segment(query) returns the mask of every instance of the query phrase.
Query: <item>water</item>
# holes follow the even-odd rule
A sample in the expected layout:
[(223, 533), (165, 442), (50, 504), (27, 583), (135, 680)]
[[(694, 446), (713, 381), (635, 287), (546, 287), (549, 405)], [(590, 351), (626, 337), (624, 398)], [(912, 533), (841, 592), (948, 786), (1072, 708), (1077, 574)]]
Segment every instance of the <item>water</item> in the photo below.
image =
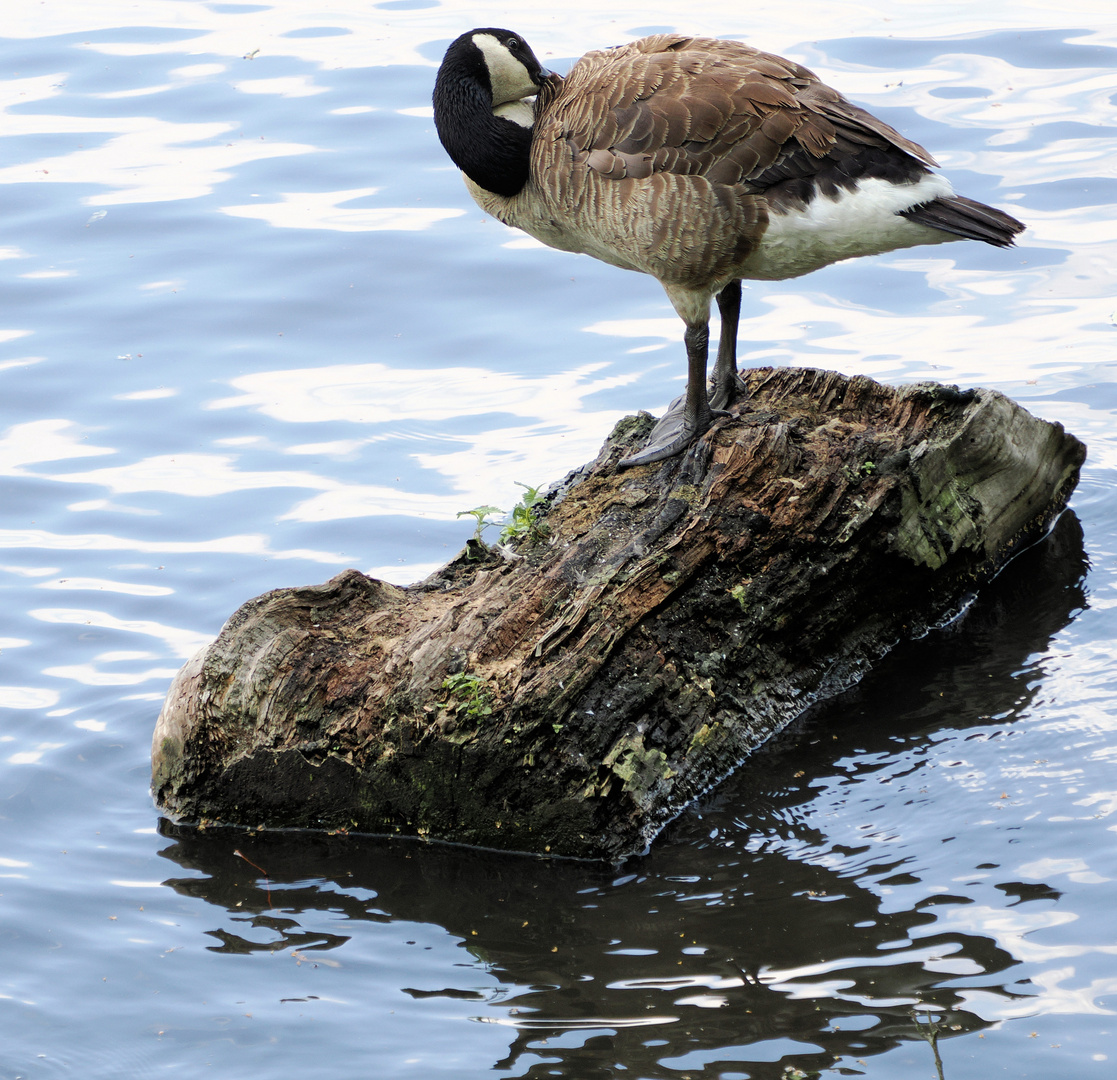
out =
[[(1117, 586), (1114, 127), (1116, 41), (1107, 4), (804, 4), (741, 12), (733, 5), (612, 4), (523, 9), (423, 0), (203, 4), (180, 0), (51, 5), (24, 1), (0, 14), (3, 214), (0, 241), (0, 579), (5, 591), (0, 636), (0, 1077), (242, 1076), (788, 1078), (808, 1072), (903, 1080), (942, 1075), (1097, 1079), (1112, 1076), (1117, 989), (1114, 925)], [(452, 556), (471, 530), (455, 512), (516, 497), (591, 457), (616, 418), (638, 407), (659, 410), (683, 381), (679, 325), (655, 282), (538, 246), (479, 215), (433, 137), (428, 90), (445, 42), (470, 25), (513, 25), (559, 71), (580, 52), (662, 27), (739, 36), (801, 60), (935, 152), (961, 192), (1012, 209), (1030, 228), (1011, 253), (966, 244), (897, 253), (747, 290), (740, 346), (746, 363), (808, 363), (900, 382), (920, 378), (996, 386), (1089, 442), (1084, 479), (1055, 535), (1002, 574), (959, 627), (896, 653), (852, 694), (796, 726), (669, 830), (646, 857), (614, 869), (356, 837), (190, 831), (161, 822), (147, 795), (150, 730), (170, 677), (242, 601), (272, 587), (321, 581), (347, 565), (402, 583)]]

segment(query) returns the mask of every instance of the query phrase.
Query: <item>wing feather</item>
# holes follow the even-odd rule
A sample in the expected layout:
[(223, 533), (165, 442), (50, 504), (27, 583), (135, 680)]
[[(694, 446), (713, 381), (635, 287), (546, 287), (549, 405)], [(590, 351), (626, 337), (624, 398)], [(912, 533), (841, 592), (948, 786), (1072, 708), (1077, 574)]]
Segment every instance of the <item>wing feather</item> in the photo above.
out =
[[(651, 36), (615, 49), (591, 52), (578, 61), (537, 124), (538, 139), (563, 143), (567, 157), (613, 178), (630, 175), (598, 153), (586, 158), (585, 149), (624, 155), (651, 155), (654, 171), (677, 171), (684, 175), (706, 175), (718, 182), (746, 183), (753, 194), (793, 173), (800, 180), (813, 162), (827, 159), (826, 168), (847, 179), (878, 167), (870, 154), (868, 165), (851, 160), (871, 150), (882, 150), (900, 162), (909, 157), (924, 167), (935, 164), (927, 152), (820, 81), (806, 68), (738, 42), (664, 34)], [(794, 159), (796, 164), (769, 172), (784, 159)]]
[(532, 179), (554, 205), (553, 221), (577, 222), (582, 249), (613, 262), (655, 274), (661, 281), (714, 280), (740, 263), (761, 240), (770, 214), (852, 185), (863, 175), (884, 176), (902, 183), (917, 180), (933, 162), (927, 152), (826, 86), (808, 69), (737, 42), (665, 34), (650, 36), (612, 50), (590, 52), (540, 97), (532, 145)]

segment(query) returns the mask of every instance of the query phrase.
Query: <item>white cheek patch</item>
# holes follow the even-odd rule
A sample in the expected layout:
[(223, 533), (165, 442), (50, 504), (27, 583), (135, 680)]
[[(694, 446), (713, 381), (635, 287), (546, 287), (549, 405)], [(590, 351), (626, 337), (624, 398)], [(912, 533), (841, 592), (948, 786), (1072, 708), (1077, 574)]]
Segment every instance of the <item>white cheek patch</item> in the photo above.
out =
[(491, 34), (474, 34), (472, 40), (484, 55), (492, 86), (494, 107), (537, 94), (538, 88), (529, 75), (525, 66), (510, 53), (506, 47)]

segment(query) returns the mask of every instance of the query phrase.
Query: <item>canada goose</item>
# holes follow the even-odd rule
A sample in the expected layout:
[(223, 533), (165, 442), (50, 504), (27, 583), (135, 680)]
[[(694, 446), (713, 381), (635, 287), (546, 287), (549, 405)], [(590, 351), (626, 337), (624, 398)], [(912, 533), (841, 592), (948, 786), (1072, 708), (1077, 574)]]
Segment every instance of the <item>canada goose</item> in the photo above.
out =
[[(486, 212), (556, 248), (588, 254), (614, 265), (657, 277), (684, 324), (689, 376), (686, 393), (654, 427), (647, 447), (620, 462), (627, 466), (655, 462), (680, 452), (704, 433), (742, 387), (735, 361), (742, 278), (777, 280), (794, 277), (842, 259), (966, 237), (1008, 247), (1024, 225), (998, 210), (957, 195), (925, 150), (854, 104), (796, 63), (733, 41), (662, 33), (582, 57), (564, 78), (544, 70), (521, 36), (504, 28), (477, 28), (450, 44), (438, 72), (433, 97), (435, 125), (445, 150), (463, 171), (470, 194)], [(716, 296), (723, 323), (710, 396), (706, 384), (710, 302)]]

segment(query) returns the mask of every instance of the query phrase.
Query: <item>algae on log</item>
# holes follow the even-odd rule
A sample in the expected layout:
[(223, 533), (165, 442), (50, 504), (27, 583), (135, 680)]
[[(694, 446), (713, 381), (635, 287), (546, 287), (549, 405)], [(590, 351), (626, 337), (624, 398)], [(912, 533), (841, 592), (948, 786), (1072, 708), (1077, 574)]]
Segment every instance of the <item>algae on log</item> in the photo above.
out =
[(323, 585), (275, 590), (245, 604), (174, 680), (153, 739), (153, 791), (167, 814), (180, 820), (411, 834), (496, 848), (615, 860), (642, 850), (673, 816), (811, 704), (846, 688), (899, 640), (916, 636), (959, 611), (978, 585), (1050, 526), (1073, 491), (1086, 448), (1059, 425), (1038, 420), (997, 392), (922, 384), (897, 388), (808, 368), (749, 371), (747, 401), (685, 455), (650, 466), (617, 470), (652, 422), (646, 414), (620, 422), (595, 461), (567, 478), (541, 508), (547, 535), (524, 540), (513, 556), (469, 550), (423, 582), (402, 589), (348, 570)]

